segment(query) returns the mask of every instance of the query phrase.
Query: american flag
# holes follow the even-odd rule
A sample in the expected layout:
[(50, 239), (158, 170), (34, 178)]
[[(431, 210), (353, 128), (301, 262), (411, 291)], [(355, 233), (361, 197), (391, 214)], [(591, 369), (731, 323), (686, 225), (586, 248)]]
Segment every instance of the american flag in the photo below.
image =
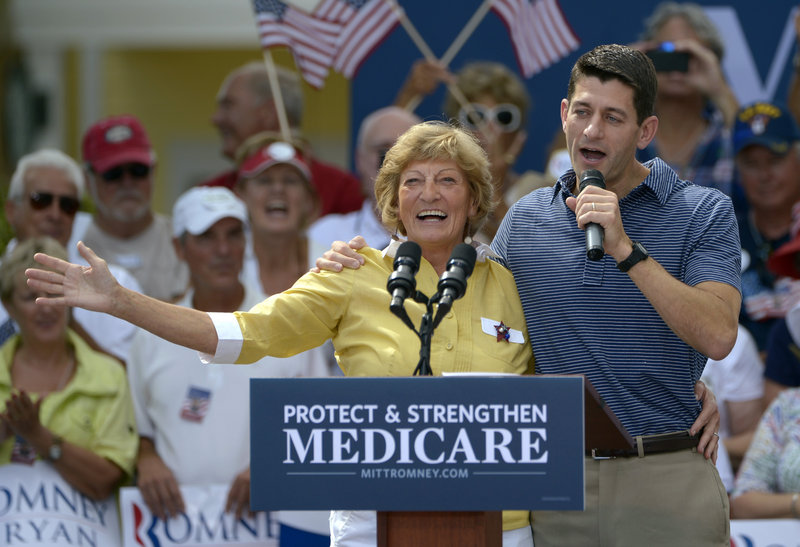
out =
[(315, 88), (321, 88), (332, 64), (343, 24), (317, 16), (318, 9), (312, 14), (278, 0), (252, 0), (261, 44), (264, 49), (280, 46), (286, 46), (292, 51), (298, 68), (307, 82)]
[(186, 397), (181, 406), (180, 417), (186, 420), (196, 422), (202, 422), (209, 409), (210, 403), (211, 391), (189, 385), (189, 390)]
[(29, 465), (33, 465), (37, 455), (35, 449), (24, 439), (18, 435), (15, 435), (15, 440), (10, 457), (10, 461), (16, 463), (21, 463)]
[(577, 49), (580, 41), (564, 17), (557, 0), (495, 0), (491, 8), (503, 21), (508, 30), (522, 74), (528, 78), (550, 66)]
[(323, 0), (310, 12), (294, 7), (290, 3), (277, 0), (253, 0), (262, 48), (285, 46), (292, 51), (297, 65), (306, 81), (315, 88), (321, 88), (331, 66), (348, 78), (354, 77), (359, 67), (366, 58), (399, 22), (399, 16), (389, 0)]
[(388, 0), (324, 0), (316, 12), (325, 19), (344, 25), (338, 42), (333, 67), (347, 78), (353, 78), (364, 60), (397, 25), (399, 21), (399, 15)]

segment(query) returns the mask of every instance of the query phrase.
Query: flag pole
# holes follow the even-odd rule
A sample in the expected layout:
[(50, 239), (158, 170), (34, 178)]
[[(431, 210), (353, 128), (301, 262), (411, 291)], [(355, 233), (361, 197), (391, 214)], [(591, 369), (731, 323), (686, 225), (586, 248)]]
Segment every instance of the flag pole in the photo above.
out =
[(394, 0), (389, 0), (389, 2), (397, 14), (400, 22), (414, 43), (426, 59), (436, 61), (436, 57), (430, 48), (406, 15), (404, 9)]
[[(427, 61), (437, 62), (437, 58), (414, 26), (405, 14), (404, 10), (399, 6), (395, 0), (388, 0), (397, 13), (401, 24)], [(447, 83), (447, 88), (462, 108), (464, 108), (470, 114), (474, 114), (474, 109), (471, 104), (466, 98), (456, 84)], [(412, 100), (405, 106), (406, 110), (412, 112), (420, 102)], [(478, 119), (476, 115), (473, 119)]]
[(494, 0), (484, 0), (453, 42), (443, 56), (441, 57), (440, 62), (446, 67), (450, 64), (455, 56), (480, 23), (491, 8)]
[(291, 130), (289, 126), (276, 68), (270, 50), (263, 48), (263, 55), (275, 107), (278, 117), (280, 132), (282, 139), (286, 142), (291, 142)]

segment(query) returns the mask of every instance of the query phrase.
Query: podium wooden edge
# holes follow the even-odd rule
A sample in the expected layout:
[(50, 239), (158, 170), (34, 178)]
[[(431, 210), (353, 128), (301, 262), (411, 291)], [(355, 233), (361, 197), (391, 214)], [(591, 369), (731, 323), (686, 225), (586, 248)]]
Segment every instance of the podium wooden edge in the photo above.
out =
[(502, 511), (431, 511), (425, 512), (403, 511), (377, 511), (377, 547), (449, 547), (455, 545), (462, 547), (502, 547)]
[(533, 377), (546, 378), (555, 378), (567, 376), (579, 377), (583, 379), (584, 391), (584, 448), (588, 451), (594, 448), (607, 450), (620, 449), (631, 449), (634, 445), (634, 440), (613, 411), (606, 403), (586, 375), (577, 374), (575, 375), (537, 375)]

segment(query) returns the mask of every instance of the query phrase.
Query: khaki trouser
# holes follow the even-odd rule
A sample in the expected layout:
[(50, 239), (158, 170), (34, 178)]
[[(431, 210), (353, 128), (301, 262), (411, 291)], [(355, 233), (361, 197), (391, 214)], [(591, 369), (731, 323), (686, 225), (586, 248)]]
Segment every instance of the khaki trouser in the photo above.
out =
[(692, 449), (677, 452), (604, 460), (585, 459), (585, 511), (539, 511), (533, 513), (533, 531), (535, 547), (566, 546), (572, 547), (587, 546), (618, 547), (635, 546), (712, 546), (729, 547), (730, 526), (728, 497), (714, 464)]

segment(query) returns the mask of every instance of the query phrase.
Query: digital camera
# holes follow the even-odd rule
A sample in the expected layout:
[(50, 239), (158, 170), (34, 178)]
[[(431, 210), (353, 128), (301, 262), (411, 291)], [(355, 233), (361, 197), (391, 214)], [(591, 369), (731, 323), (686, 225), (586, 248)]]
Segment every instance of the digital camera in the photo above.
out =
[(681, 52), (675, 51), (675, 45), (671, 42), (662, 42), (657, 49), (649, 50), (646, 54), (652, 61), (657, 72), (688, 72), (688, 67), (690, 54), (687, 52)]

